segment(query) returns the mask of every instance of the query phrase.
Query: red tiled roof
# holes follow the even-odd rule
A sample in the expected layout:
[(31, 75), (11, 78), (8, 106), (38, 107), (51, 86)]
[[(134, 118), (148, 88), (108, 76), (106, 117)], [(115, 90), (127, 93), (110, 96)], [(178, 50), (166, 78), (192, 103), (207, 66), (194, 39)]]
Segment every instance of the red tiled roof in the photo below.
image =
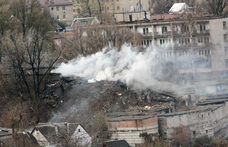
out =
[(167, 19), (171, 19), (176, 18), (180, 16), (180, 14), (154, 14), (156, 15), (152, 15), (150, 16), (151, 20), (156, 20)]

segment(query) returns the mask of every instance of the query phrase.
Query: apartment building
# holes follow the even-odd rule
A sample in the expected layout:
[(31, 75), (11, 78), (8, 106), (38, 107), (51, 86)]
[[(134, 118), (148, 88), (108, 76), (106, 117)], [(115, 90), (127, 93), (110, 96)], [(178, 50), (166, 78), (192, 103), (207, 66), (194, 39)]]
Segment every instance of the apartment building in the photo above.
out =
[(41, 4), (42, 7), (48, 7), (50, 11), (52, 16), (56, 19), (60, 21), (64, 22), (68, 24), (71, 24), (74, 18), (73, 7), (73, 3), (69, 1), (65, 0), (39, 0)]
[[(222, 77), (226, 72), (228, 68), (228, 45), (227, 36), (228, 30), (227, 28), (228, 18), (222, 18), (210, 16), (200, 16), (190, 15), (192, 18), (186, 16), (181, 14), (161, 14), (157, 15), (152, 15), (150, 20), (138, 23), (137, 22), (133, 23), (122, 25), (122, 27), (126, 27), (130, 29), (134, 32), (140, 33), (143, 37), (141, 44), (144, 48), (150, 46), (152, 49), (157, 51), (157, 59), (160, 64), (157, 65), (164, 67), (164, 72), (167, 71), (166, 68), (170, 70), (175, 72), (167, 72), (167, 78), (171, 76), (177, 81), (186, 83), (187, 82), (195, 80), (195, 81), (204, 80), (210, 80)], [(174, 74), (176, 71), (179, 74)]]

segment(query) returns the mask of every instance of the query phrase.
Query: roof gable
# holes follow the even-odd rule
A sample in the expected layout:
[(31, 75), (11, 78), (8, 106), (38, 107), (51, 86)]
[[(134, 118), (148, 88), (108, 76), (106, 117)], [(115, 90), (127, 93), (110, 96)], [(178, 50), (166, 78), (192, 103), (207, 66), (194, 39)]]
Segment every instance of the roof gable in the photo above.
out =
[(187, 4), (185, 3), (174, 3), (172, 7), (170, 8), (169, 13), (177, 13), (181, 12), (181, 11), (189, 8)]

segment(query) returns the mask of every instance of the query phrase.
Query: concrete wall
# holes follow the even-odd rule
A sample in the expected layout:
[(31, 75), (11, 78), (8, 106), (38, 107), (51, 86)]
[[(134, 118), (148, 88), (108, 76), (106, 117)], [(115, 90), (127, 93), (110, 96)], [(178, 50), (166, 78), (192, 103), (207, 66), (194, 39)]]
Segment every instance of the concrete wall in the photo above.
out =
[(202, 110), (189, 111), (177, 113), (172, 113), (163, 115), (159, 115), (158, 117), (159, 133), (166, 138), (172, 138), (172, 134), (174, 133), (175, 128), (177, 128), (182, 125), (186, 126), (189, 130), (191, 134), (192, 138), (194, 138), (199, 137), (204, 135), (213, 136), (217, 136), (226, 137), (228, 136), (228, 132), (226, 129), (228, 126), (228, 113), (227, 115), (228, 109), (228, 102), (225, 103), (217, 106), (218, 107), (204, 109)]
[(139, 144), (143, 143), (144, 139), (138, 136), (142, 133), (146, 132), (149, 134), (154, 134), (158, 133), (158, 128), (157, 117), (152, 117), (154, 118), (143, 119), (145, 120), (134, 120), (122, 121), (118, 121), (108, 122), (108, 126), (110, 133), (111, 131), (112, 137), (111, 135), (111, 140), (126, 140), (131, 146), (135, 146), (135, 144)]

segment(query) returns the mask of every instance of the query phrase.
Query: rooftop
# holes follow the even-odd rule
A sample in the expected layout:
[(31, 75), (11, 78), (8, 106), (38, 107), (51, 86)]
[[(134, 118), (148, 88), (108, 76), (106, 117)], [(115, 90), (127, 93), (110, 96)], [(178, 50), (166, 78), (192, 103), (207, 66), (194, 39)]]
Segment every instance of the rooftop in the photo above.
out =
[(105, 145), (108, 147), (132, 147), (124, 140), (117, 140), (115, 141), (111, 141), (105, 142)]
[(108, 120), (109, 122), (124, 121), (139, 120), (143, 120), (155, 117), (154, 115), (148, 115), (144, 116), (123, 116), (115, 118)]
[(169, 13), (176, 13), (180, 12), (185, 9), (188, 9), (188, 5), (185, 3), (174, 3), (172, 7), (170, 8)]
[[(42, 7), (46, 6), (50, 7), (55, 6), (60, 6), (73, 5), (73, 3), (66, 0), (53, 0), (53, 2), (51, 2), (51, 0), (39, 0), (40, 3)], [(45, 2), (47, 1), (47, 3)]]
[(206, 111), (210, 110), (214, 110), (217, 109), (223, 105), (225, 104), (216, 104), (218, 105), (214, 104), (216, 105), (211, 105), (201, 106), (193, 107), (191, 110), (187, 111), (176, 112), (172, 113), (162, 114), (158, 115), (158, 117), (166, 117), (170, 116), (181, 115), (193, 113)]

